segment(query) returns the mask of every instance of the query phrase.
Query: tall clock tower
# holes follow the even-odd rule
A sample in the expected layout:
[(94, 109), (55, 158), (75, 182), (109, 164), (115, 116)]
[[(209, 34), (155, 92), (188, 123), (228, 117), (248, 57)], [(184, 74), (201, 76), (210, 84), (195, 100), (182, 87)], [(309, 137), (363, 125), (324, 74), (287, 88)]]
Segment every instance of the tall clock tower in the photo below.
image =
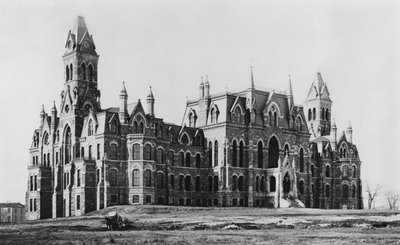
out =
[(98, 56), (96, 52), (96, 47), (94, 43), (93, 38), (89, 33), (87, 26), (83, 17), (78, 16), (73, 31), (69, 31), (65, 46), (65, 52), (63, 56), (64, 68), (64, 89), (61, 93), (61, 116), (71, 114), (84, 116), (88, 114), (91, 110), (96, 111), (100, 109), (100, 91), (98, 90), (97, 81)]

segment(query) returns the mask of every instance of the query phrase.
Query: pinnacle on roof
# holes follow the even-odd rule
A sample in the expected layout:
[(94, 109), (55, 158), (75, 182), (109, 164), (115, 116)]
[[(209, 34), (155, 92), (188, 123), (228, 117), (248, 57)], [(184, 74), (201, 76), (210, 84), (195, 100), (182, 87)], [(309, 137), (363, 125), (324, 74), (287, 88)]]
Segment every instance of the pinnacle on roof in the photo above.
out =
[(125, 83), (123, 80), (122, 84), (123, 82), (122, 90), (120, 91), (120, 95), (127, 95), (126, 86), (125, 88)]
[(45, 114), (44, 104), (42, 104), (42, 109), (40, 114), (44, 116)]
[(322, 89), (325, 84), (323, 80), (320, 72), (317, 72), (316, 79), (314, 81), (314, 86), (315, 84), (318, 89), (318, 92), (321, 93)]
[(253, 68), (251, 65), (250, 69), (251, 67), (251, 75), (250, 84), (250, 88), (253, 89), (255, 88), (254, 83)]
[(291, 76), (289, 73), (289, 96), (292, 96), (293, 97), (292, 85), (291, 80)]
[(200, 86), (204, 86), (204, 82), (203, 77), (202, 75), (201, 80)]
[(310, 99), (320, 98), (328, 100), (330, 100), (330, 96), (328, 88), (322, 77), (321, 73), (319, 72), (318, 71), (313, 82), (308, 93), (307, 98)]
[(352, 130), (351, 122), (349, 120), (347, 130)]
[(205, 85), (207, 86), (211, 85), (209, 84), (208, 75), (206, 75), (206, 76), (206, 80)]
[(154, 99), (153, 92), (152, 93), (152, 88), (150, 85), (149, 89), (149, 93), (147, 97), (149, 99)]
[(332, 120), (332, 129), (336, 129), (337, 128), (336, 123), (334, 117)]
[(53, 101), (52, 113), (53, 112), (57, 112), (56, 105), (55, 106), (55, 101)]

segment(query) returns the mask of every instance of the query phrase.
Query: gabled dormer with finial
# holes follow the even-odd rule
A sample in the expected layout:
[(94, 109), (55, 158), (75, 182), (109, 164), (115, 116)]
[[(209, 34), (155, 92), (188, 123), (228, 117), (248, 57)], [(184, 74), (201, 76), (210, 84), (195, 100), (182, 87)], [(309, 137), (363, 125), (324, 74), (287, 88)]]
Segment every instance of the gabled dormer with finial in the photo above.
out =
[[(90, 109), (96, 111), (100, 109), (100, 105), (99, 101), (100, 93), (97, 87), (97, 78), (98, 56), (93, 38), (89, 33), (87, 26), (83, 17), (78, 16), (72, 31), (69, 31), (65, 45), (65, 52), (63, 56), (65, 71), (64, 75), (65, 79), (64, 85), (64, 93), (71, 93), (72, 97), (72, 109), (74, 114), (83, 114), (87, 115)], [(64, 112), (62, 108), (60, 112)]]

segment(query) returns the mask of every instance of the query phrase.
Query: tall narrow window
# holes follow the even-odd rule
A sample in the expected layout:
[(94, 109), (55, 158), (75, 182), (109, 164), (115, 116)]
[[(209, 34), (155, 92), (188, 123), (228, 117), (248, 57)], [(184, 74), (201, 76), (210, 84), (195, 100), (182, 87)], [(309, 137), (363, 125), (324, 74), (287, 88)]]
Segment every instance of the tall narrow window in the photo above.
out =
[(77, 195), (76, 198), (76, 209), (79, 210), (80, 210), (80, 195)]
[(89, 147), (88, 156), (89, 160), (92, 160), (92, 147), (90, 144)]
[(214, 184), (213, 182), (214, 186), (214, 191), (218, 191), (219, 189), (219, 177), (218, 176), (214, 176)]
[(135, 121), (134, 120), (133, 127), (133, 133), (136, 134), (138, 133), (138, 123)]
[(174, 159), (175, 161), (174, 156), (174, 152), (172, 151), (169, 152), (170, 162), (171, 166), (174, 166)]
[(209, 168), (210, 167), (212, 167), (213, 151), (212, 153), (212, 142), (209, 142), (208, 153)]
[(198, 154), (196, 154), (196, 168), (200, 168), (201, 166), (201, 156), (198, 152)]
[(345, 184), (343, 185), (342, 186), (342, 197), (344, 198), (348, 198), (349, 196), (349, 186)]
[(81, 67), (82, 73), (82, 79), (85, 80), (86, 80), (86, 67), (85, 63), (82, 63)]
[(142, 122), (140, 122), (138, 128), (138, 132), (139, 134), (143, 134), (144, 132), (144, 123)]
[(185, 179), (185, 190), (187, 191), (191, 191), (191, 176), (186, 176)]
[(326, 184), (325, 187), (325, 196), (329, 198), (330, 196), (330, 185)]
[(312, 116), (311, 107), (308, 111), (308, 121), (312, 120)]
[(69, 78), (70, 74), (68, 65), (67, 64), (65, 71), (66, 77), (66, 81), (69, 81)]
[(218, 166), (218, 141), (215, 141), (214, 144), (214, 166)]
[(278, 121), (277, 112), (274, 112), (274, 126), (278, 126)]
[(356, 166), (353, 166), (352, 168), (353, 178), (356, 178), (357, 176), (356, 170)]
[(263, 145), (262, 141), (259, 141), (258, 145), (257, 156), (258, 168), (263, 168), (263, 160), (264, 156), (263, 151)]
[(299, 159), (300, 163), (300, 172), (304, 172), (304, 152), (302, 147), (300, 150), (300, 161)]
[(191, 167), (191, 155), (188, 151), (186, 154), (186, 167)]
[(152, 186), (151, 175), (151, 170), (145, 170), (144, 179), (145, 185), (146, 187), (150, 187)]
[(34, 178), (34, 189), (36, 192), (37, 188), (37, 175), (35, 175)]
[(171, 189), (175, 189), (175, 179), (173, 174), (171, 175), (170, 176), (170, 181)]
[(311, 165), (311, 177), (315, 177), (315, 170), (314, 165)]
[(265, 178), (263, 175), (261, 178), (260, 188), (261, 192), (265, 192), (265, 184), (266, 186)]
[(93, 124), (92, 120), (89, 120), (88, 127), (88, 136), (94, 135), (93, 134)]
[(325, 177), (329, 178), (330, 176), (330, 167), (328, 164), (326, 167)]
[(33, 176), (30, 176), (30, 182), (29, 180), (30, 184), (30, 191), (33, 191)]
[(80, 187), (81, 185), (81, 172), (79, 168), (77, 171), (77, 187)]
[(212, 190), (213, 184), (212, 186), (213, 181), (212, 176), (209, 176), (208, 179), (208, 191), (211, 192), (212, 192)]
[(140, 171), (138, 169), (134, 169), (132, 173), (132, 186), (139, 186), (140, 184)]
[(325, 116), (325, 108), (322, 108), (322, 112), (320, 117), (322, 121), (323, 120), (326, 118), (324, 118)]
[(275, 192), (276, 190), (276, 178), (274, 176), (270, 176), (269, 182), (270, 192)]
[(313, 120), (317, 119), (316, 118), (316, 108), (313, 108)]
[(279, 153), (279, 146), (276, 137), (272, 137), (269, 142), (268, 149), (268, 164), (269, 168), (274, 168), (278, 167)]
[(243, 141), (240, 141), (239, 148), (239, 167), (243, 167), (244, 164), (243, 153), (244, 150)]
[(118, 173), (116, 169), (111, 169), (110, 174), (110, 185), (113, 186), (117, 186), (118, 182), (117, 184), (118, 180), (117, 173)]
[(132, 159), (135, 160), (141, 160), (140, 151), (140, 145), (138, 144), (133, 144), (132, 149)]
[(163, 149), (159, 148), (157, 151), (157, 160), (158, 164), (164, 164), (164, 153)]
[(235, 167), (236, 167), (237, 163), (237, 145), (236, 140), (233, 141), (232, 158), (232, 166)]
[(89, 76), (88, 77), (89, 81), (93, 81), (94, 79), (94, 70), (92, 64), (90, 64), (89, 67)]
[(183, 175), (180, 175), (179, 178), (179, 190), (184, 190), (184, 179), (185, 179)]
[(356, 187), (353, 183), (352, 188), (352, 198), (356, 198)]
[(73, 66), (74, 65), (70, 64), (70, 71), (69, 69), (70, 73), (70, 80), (74, 79), (73, 78)]
[(345, 165), (343, 167), (343, 177), (348, 177), (348, 167), (349, 166)]
[(238, 183), (238, 190), (240, 191), (244, 191), (244, 176), (239, 176)]
[(232, 191), (237, 191), (238, 188), (237, 177), (235, 174), (232, 178)]
[(180, 156), (181, 160), (180, 158), (181, 162), (181, 166), (185, 166), (185, 157), (183, 156), (185, 156), (183, 152), (180, 152)]
[(100, 144), (97, 144), (97, 160), (100, 160)]
[(258, 192), (260, 191), (260, 180), (259, 176), (256, 176), (255, 187), (255, 191)]
[(146, 144), (144, 148), (144, 160), (152, 160), (152, 156), (151, 158), (152, 152), (152, 148), (150, 144)]
[(160, 173), (157, 173), (157, 188), (160, 189), (164, 189), (164, 174), (162, 172), (158, 172)]
[(64, 146), (65, 151), (64, 152), (65, 160), (65, 164), (69, 163), (71, 160), (71, 152), (72, 154), (71, 147), (71, 131), (69, 127), (65, 130), (64, 140), (65, 148)]
[(84, 151), (85, 153), (83, 145), (80, 149), (80, 154), (82, 159), (83, 159), (85, 155)]

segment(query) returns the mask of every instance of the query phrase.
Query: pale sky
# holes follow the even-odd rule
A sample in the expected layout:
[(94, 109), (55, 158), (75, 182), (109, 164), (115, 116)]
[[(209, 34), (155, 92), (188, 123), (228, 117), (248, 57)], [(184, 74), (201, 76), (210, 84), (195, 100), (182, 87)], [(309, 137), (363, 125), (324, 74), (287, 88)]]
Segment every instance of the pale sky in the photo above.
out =
[(39, 128), (39, 114), (44, 103), (46, 112), (50, 112), (53, 100), (59, 105), (60, 93), (63, 88), (63, 68), (62, 57), (68, 30), (72, 29), (77, 15), (83, 16), (94, 39), (100, 59), (98, 80), (103, 108), (120, 105), (118, 97), (122, 81), (126, 82), (130, 102), (145, 100), (150, 84), (155, 96), (155, 114), (166, 121), (180, 124), (185, 107), (186, 98), (196, 98), (201, 76), (209, 75), (212, 93), (247, 87), (252, 64), (256, 86), (285, 90), (288, 86), (288, 75), (292, 76), (295, 104), (302, 104), (316, 73), (320, 71), (328, 87), (333, 101), (333, 116), (336, 120), (339, 132), (344, 131), (350, 119), (353, 129), (353, 140), (358, 147), (362, 163), (362, 177), (365, 188), (367, 182), (373, 185), (381, 185), (383, 190), (400, 190), (400, 127), (398, 111), (400, 104), (400, 68), (400, 2), (392, 1), (170, 1), (69, 1), (0, 1), (0, 101), (2, 108), (0, 127), (0, 202), (8, 201), (25, 202), (25, 192), (27, 184), (27, 167), (30, 160), (29, 150), (34, 129)]

